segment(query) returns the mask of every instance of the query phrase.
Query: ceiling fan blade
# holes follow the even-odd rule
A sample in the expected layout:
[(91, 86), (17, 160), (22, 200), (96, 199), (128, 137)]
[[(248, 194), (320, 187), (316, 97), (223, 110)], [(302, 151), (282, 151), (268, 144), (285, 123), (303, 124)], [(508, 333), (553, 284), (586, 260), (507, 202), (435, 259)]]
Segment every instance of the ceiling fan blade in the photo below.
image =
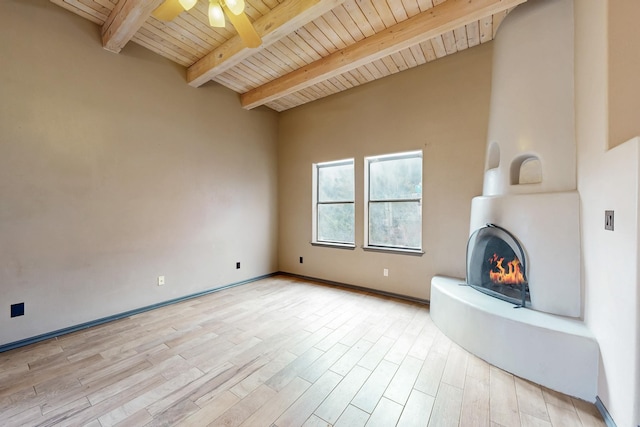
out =
[(178, 0), (166, 0), (152, 12), (152, 16), (159, 20), (164, 21), (170, 21), (176, 18), (184, 9)]
[(235, 15), (225, 7), (224, 10), (226, 15), (247, 47), (252, 48), (256, 48), (262, 44), (262, 40), (249, 20), (245, 13), (240, 13), (239, 15)]

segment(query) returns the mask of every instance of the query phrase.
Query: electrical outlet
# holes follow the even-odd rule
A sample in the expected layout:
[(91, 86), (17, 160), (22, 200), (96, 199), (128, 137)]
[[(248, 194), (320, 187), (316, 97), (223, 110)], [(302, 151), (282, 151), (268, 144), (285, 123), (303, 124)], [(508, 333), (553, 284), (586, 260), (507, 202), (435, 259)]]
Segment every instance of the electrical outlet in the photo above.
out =
[(24, 314), (24, 303), (20, 303), (16, 304), (13, 304), (10, 306), (11, 318), (16, 317), (23, 316)]
[(165, 283), (165, 276), (158, 276), (158, 286), (163, 286)]
[(614, 211), (612, 210), (606, 210), (605, 213), (605, 230), (608, 230), (613, 231), (614, 229)]
[(384, 269), (383, 270), (383, 276), (387, 277), (389, 276), (389, 272), (387, 268), (386, 268)]
[(303, 261), (303, 257), (301, 257), (303, 256), (299, 257), (299, 263), (301, 263), (302, 265)]
[(240, 262), (236, 262), (236, 269), (240, 269), (241, 268), (241, 264)]

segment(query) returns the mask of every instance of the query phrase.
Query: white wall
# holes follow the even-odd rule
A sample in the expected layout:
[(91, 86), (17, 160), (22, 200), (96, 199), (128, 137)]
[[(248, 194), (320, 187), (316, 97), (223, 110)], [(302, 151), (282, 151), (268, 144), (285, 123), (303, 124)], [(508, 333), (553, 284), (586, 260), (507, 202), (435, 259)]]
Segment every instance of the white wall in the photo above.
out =
[[(598, 395), (619, 427), (640, 425), (640, 341), (640, 294), (638, 282), (638, 214), (639, 140), (634, 139), (608, 151), (608, 99), (615, 94), (608, 92), (608, 77), (607, 46), (608, 40), (607, 3), (596, 0), (580, 0), (575, 2), (576, 46), (576, 132), (578, 147), (578, 187), (581, 197), (583, 260), (583, 272), (585, 291), (585, 321), (596, 336), (600, 347), (601, 357), (599, 369)], [(615, 210), (615, 228), (613, 232), (604, 230), (604, 210)]]
[[(0, 2), (0, 241), (0, 345), (170, 299), (277, 271), (277, 195), (276, 162), (277, 114), (269, 110), (242, 111), (235, 93), (213, 83), (197, 90), (185, 84), (184, 69), (130, 42), (119, 56), (101, 49), (100, 27), (44, 0)], [(24, 301), (26, 315), (10, 319), (9, 305)], [(166, 286), (156, 286), (157, 275), (166, 275)]]
[[(279, 158), (280, 225), (279, 252), (280, 270), (429, 300), (431, 278), (436, 274), (465, 277), (465, 256), (471, 199), (481, 192), (484, 155), (489, 106), (492, 47), (489, 43), (333, 96), (282, 113), (280, 117)], [(423, 149), (423, 249), (426, 253), (422, 256), (362, 251), (363, 231), (364, 156)], [(312, 163), (342, 159), (355, 157), (356, 195), (356, 250), (349, 250), (311, 246), (312, 220)], [(389, 277), (383, 277), (383, 268), (389, 269)], [(299, 256), (304, 256), (304, 264), (299, 263)]]

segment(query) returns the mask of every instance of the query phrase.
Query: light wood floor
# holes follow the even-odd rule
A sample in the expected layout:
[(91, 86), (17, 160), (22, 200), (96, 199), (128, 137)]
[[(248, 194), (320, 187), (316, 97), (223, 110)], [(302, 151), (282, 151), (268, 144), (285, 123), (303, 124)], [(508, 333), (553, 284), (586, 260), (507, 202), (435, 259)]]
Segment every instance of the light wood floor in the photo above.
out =
[(535, 385), (487, 364), (451, 342), (433, 324), (426, 306), (404, 301), (276, 276), (54, 339), (0, 354), (0, 426), (72, 425), (107, 426), (117, 425), (248, 426), (489, 426), (605, 426), (594, 406)]

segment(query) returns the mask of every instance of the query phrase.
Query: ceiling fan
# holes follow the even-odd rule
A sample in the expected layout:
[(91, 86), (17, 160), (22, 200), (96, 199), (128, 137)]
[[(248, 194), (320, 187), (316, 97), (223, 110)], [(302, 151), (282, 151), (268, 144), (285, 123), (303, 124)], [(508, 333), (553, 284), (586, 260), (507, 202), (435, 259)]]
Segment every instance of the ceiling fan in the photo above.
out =
[[(225, 27), (225, 14), (246, 46), (250, 48), (254, 48), (259, 46), (263, 43), (260, 37), (244, 12), (245, 6), (245, 0), (209, 0), (209, 6), (208, 11), (209, 23), (212, 27), (221, 28)], [(155, 9), (152, 14), (155, 18), (164, 21), (171, 21), (184, 11), (189, 10), (195, 6), (198, 0), (165, 0), (162, 4)]]

